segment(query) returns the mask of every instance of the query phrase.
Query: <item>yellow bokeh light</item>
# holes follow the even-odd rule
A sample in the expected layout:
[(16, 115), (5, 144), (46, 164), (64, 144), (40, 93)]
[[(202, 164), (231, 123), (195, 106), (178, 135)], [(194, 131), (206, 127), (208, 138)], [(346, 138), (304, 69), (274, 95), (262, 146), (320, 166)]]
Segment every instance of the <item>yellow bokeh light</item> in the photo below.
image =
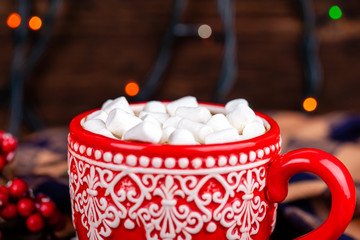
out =
[(206, 24), (201, 25), (198, 29), (198, 34), (201, 38), (205, 39), (209, 38), (212, 34), (212, 30), (210, 26)]
[(11, 28), (16, 28), (20, 26), (21, 22), (21, 18), (19, 14), (16, 13), (12, 13), (8, 16), (7, 21), (7, 25)]
[(137, 95), (140, 89), (138, 84), (137, 83), (132, 81), (133, 82), (128, 82), (125, 87), (125, 93), (130, 96), (134, 96)]
[(310, 112), (314, 111), (317, 107), (317, 101), (316, 99), (312, 97), (310, 97), (306, 98), (303, 102), (303, 107), (305, 111)]
[(37, 16), (33, 16), (29, 21), (29, 25), (30, 29), (35, 30), (35, 31), (40, 29), (42, 25), (42, 20), (38, 17)]

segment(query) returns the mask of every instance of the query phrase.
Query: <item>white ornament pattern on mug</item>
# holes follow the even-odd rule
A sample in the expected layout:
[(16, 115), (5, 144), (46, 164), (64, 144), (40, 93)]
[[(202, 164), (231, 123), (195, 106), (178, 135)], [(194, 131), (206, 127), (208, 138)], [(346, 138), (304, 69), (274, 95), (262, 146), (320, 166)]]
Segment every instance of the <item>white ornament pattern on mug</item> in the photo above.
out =
[[(227, 239), (252, 239), (252, 235), (258, 234), (260, 223), (264, 219), (269, 205), (257, 195), (264, 189), (266, 176), (265, 167), (270, 159), (265, 159), (237, 166), (206, 169), (161, 169), (138, 167), (134, 168), (96, 160), (81, 155), (70, 149), (68, 155), (69, 166), (70, 192), (72, 201), (73, 217), (75, 212), (80, 213), (82, 225), (86, 228), (88, 239), (93, 240), (103, 239), (111, 236), (112, 230), (123, 224), (125, 228), (130, 229), (141, 227), (145, 228), (146, 238), (150, 240), (165, 239), (190, 240), (194, 234), (198, 233), (205, 227), (206, 231), (213, 232), (221, 225), (228, 229), (226, 233)], [(105, 192), (102, 197), (98, 197), (98, 191)]]

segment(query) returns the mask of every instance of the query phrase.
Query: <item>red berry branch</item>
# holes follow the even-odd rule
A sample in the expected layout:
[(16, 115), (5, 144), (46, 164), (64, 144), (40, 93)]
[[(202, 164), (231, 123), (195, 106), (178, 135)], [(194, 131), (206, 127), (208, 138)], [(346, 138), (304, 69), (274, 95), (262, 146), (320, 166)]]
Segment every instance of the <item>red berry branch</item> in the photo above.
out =
[[(29, 187), (26, 181), (19, 178), (8, 181), (5, 185), (0, 185), (0, 216), (5, 222), (17, 219), (25, 222), (26, 228), (31, 232), (38, 232), (44, 230), (61, 230), (64, 226), (65, 223), (63, 217), (52, 200), (44, 194), (40, 193), (34, 196), (33, 192)], [(14, 158), (17, 145), (16, 139), (11, 135), (0, 130), (0, 172), (6, 164), (11, 162)], [(2, 237), (2, 233), (0, 228), (0, 240)]]

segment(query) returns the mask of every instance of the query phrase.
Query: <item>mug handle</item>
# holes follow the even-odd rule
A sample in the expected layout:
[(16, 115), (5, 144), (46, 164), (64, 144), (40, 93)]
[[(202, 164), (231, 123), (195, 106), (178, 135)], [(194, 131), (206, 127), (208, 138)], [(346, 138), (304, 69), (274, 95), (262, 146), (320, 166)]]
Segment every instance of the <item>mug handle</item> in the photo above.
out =
[(338, 239), (346, 229), (352, 218), (355, 208), (356, 201), (355, 196), (355, 188), (354, 183), (350, 174), (344, 165), (335, 157), (323, 151), (315, 149), (300, 149), (281, 155), (271, 163), (268, 170), (266, 194), (267, 199), (271, 202), (277, 203), (283, 201), (287, 195), (288, 191), (288, 182), (293, 175), (302, 172), (310, 172), (316, 174), (327, 184), (331, 192), (332, 197), (332, 201), (330, 213), (325, 222), (318, 228), (300, 237), (295, 240), (332, 239)]

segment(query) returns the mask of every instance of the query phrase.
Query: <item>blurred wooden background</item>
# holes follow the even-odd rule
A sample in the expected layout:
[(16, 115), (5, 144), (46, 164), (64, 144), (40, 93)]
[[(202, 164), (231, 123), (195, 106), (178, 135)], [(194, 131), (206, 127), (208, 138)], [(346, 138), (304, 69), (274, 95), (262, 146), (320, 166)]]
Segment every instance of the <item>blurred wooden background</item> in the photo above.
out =
[[(130, 79), (134, 79), (141, 85), (155, 60), (168, 19), (173, 1), (155, 0), (109, 0), (105, 1), (85, 0), (65, 0), (45, 55), (29, 78), (26, 88), (26, 100), (35, 102), (38, 113), (48, 126), (67, 125), (72, 117), (84, 111), (98, 107), (107, 99), (123, 95), (125, 83)], [(257, 110), (276, 109), (299, 110), (302, 102), (303, 81), (300, 48), (302, 24), (297, 1), (285, 0), (238, 0), (236, 4), (236, 21), (238, 70), (236, 83), (227, 99), (245, 97)], [(324, 80), (318, 100), (319, 104), (318, 113), (343, 110), (360, 110), (360, 0), (318, 0), (313, 2), (315, 8), (318, 25), (316, 29), (320, 43), (320, 58), (322, 63)], [(186, 95), (195, 95), (202, 101), (210, 101), (221, 68), (223, 45), (221, 39), (222, 29), (216, 6), (216, 0), (189, 0), (182, 19), (182, 23), (209, 24), (215, 33), (208, 41), (197, 37), (177, 38), (171, 63), (161, 87), (153, 98), (161, 100), (171, 100)], [(7, 80), (13, 51), (12, 30), (6, 26), (6, 19), (9, 14), (17, 11), (14, 0), (1, 0), (0, 7), (0, 87), (4, 86)], [(340, 5), (344, 15), (339, 21), (329, 20), (328, 9), (333, 5)], [(8, 116), (8, 103), (0, 103), (0, 129), (6, 128)], [(47, 9), (47, 0), (35, 0), (33, 13), (39, 15)]]

